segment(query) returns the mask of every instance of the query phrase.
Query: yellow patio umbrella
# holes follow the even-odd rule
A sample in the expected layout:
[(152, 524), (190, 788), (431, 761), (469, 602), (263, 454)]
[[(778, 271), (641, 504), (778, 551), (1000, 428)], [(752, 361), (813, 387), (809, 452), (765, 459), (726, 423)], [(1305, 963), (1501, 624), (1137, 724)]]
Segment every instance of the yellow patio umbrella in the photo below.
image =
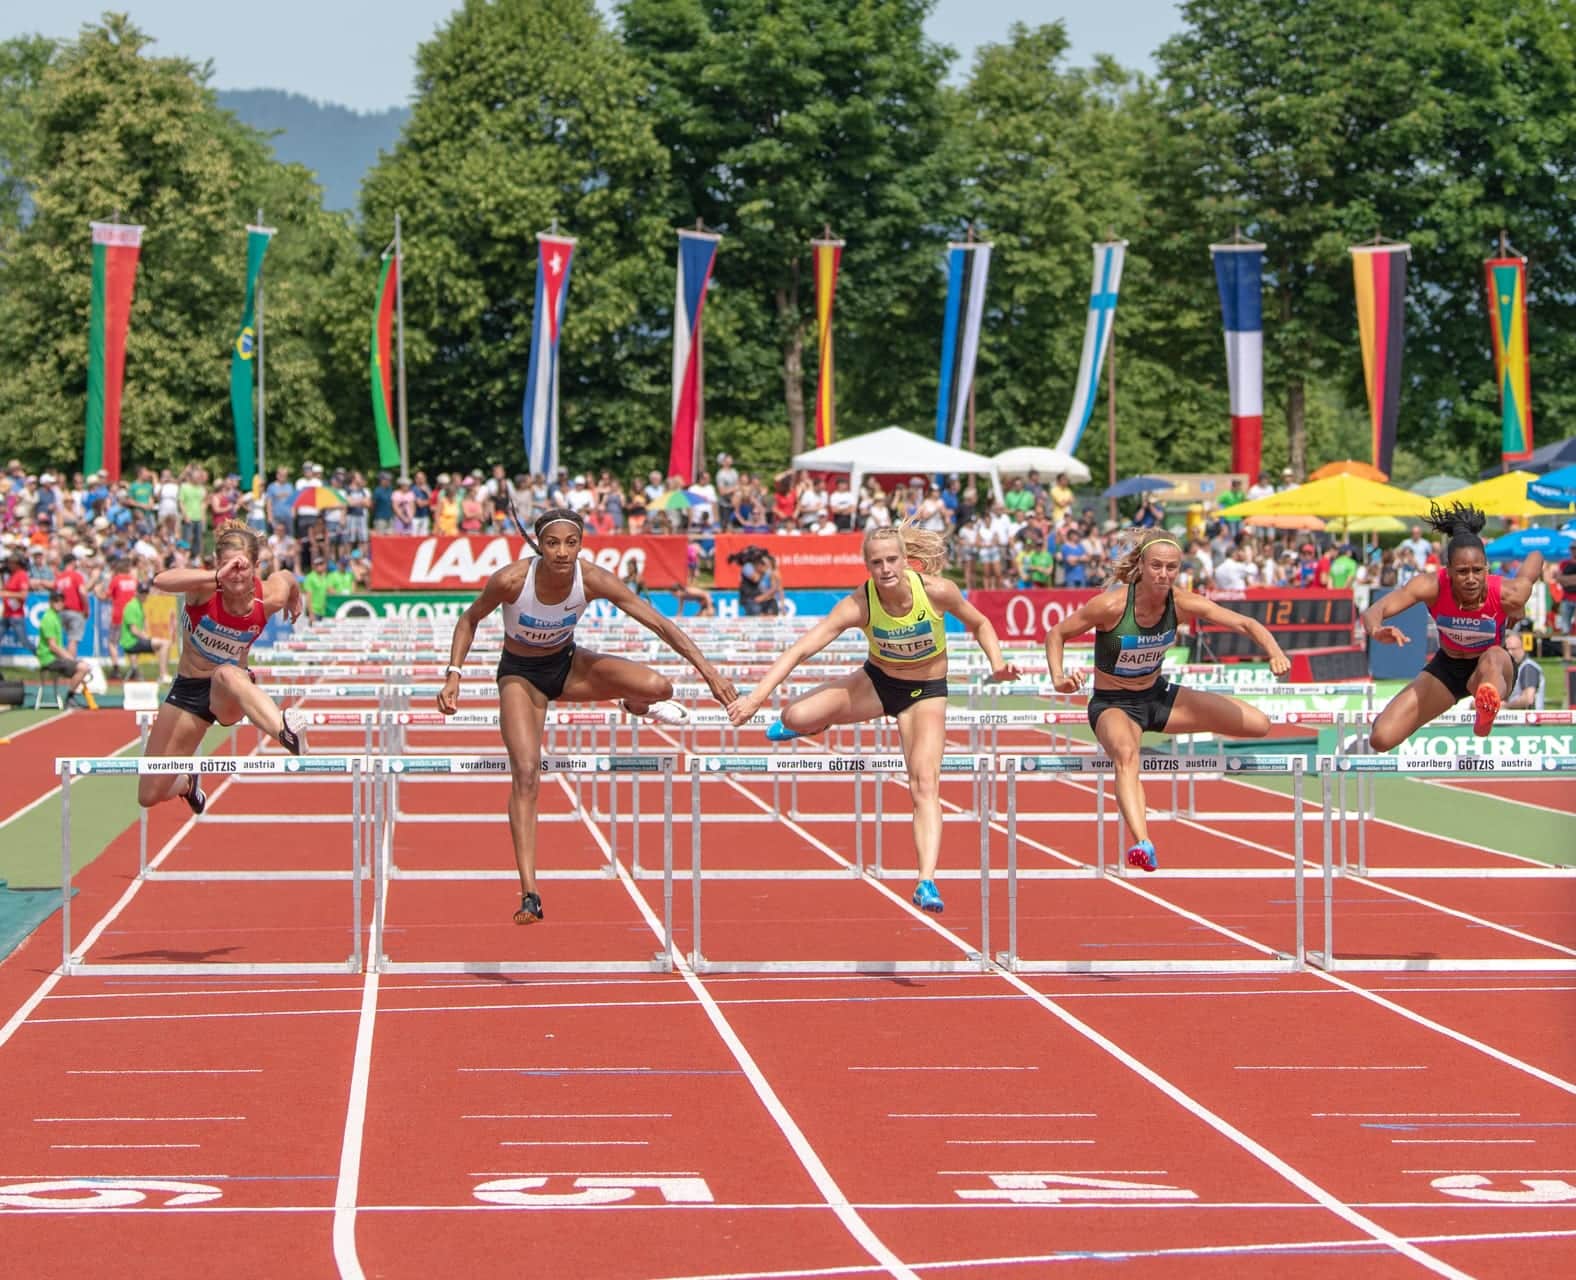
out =
[(1442, 507), (1457, 502), (1476, 507), (1489, 516), (1508, 518), (1527, 518), (1565, 515), (1576, 511), (1574, 507), (1554, 508), (1545, 506), (1527, 497), (1527, 483), (1538, 478), (1533, 472), (1516, 470), (1440, 495), (1436, 500)]
[(1381, 534), (1406, 532), (1409, 527), (1406, 523), (1392, 516), (1370, 516), (1352, 520), (1344, 526), (1347, 533), (1368, 533)]
[(1429, 500), (1396, 487), (1377, 483), (1358, 476), (1342, 473), (1262, 498), (1234, 505), (1221, 513), (1232, 519), (1242, 518), (1252, 524), (1255, 517), (1282, 515), (1312, 515), (1330, 519), (1348, 520), (1372, 516), (1415, 518), (1429, 513)]

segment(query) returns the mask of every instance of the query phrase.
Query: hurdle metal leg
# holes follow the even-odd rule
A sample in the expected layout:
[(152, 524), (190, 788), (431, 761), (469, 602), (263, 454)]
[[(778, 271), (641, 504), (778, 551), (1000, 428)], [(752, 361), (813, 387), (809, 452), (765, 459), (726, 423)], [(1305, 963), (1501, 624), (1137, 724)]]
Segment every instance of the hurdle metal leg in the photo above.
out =
[(71, 784), (71, 768), (68, 762), (60, 766), (61, 790), (61, 860), (62, 972), (70, 973), (72, 964), (71, 893), (72, 859), (70, 792)]
[[(1016, 972), (1018, 948), (1018, 837), (1017, 823), (1018, 803), (1018, 777), (1015, 761), (1009, 760), (1007, 766), (1007, 883), (1008, 905), (1008, 949), (997, 956), (997, 962), (1009, 971)], [(989, 956), (989, 947), (982, 948), (984, 954)]]
[[(706, 965), (702, 948), (702, 842), (699, 795), (700, 789), (700, 759), (694, 756), (691, 761), (691, 886), (692, 908), (692, 948), (690, 956), (691, 967), (698, 973), (704, 972)], [(671, 802), (668, 807), (671, 812)]]
[(1302, 756), (1293, 756), (1292, 764), (1294, 807), (1294, 903), (1296, 915), (1295, 926), (1295, 970), (1300, 971), (1306, 968), (1307, 958), (1305, 935), (1305, 888), (1304, 883), (1305, 835), (1304, 774), (1306, 762)]

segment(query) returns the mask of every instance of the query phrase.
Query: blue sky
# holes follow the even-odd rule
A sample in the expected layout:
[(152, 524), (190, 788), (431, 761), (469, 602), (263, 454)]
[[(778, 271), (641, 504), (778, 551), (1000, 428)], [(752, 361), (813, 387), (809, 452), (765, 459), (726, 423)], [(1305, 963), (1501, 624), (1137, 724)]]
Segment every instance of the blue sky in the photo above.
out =
[[(0, 5), (0, 39), (36, 31), (67, 38), (110, 7), (129, 11), (135, 23), (157, 39), (157, 52), (213, 62), (216, 88), (280, 88), (366, 111), (404, 103), (409, 96), (413, 53), (455, 7), (453, 0), (276, 0), (250, 8), (199, 0), (53, 0), (47, 5)], [(1033, 24), (1065, 19), (1071, 39), (1073, 63), (1087, 63), (1098, 53), (1111, 53), (1126, 65), (1153, 71), (1153, 49), (1182, 26), (1175, 0), (938, 0), (928, 26), (931, 37), (956, 48), (966, 69), (976, 45), (1002, 40), (1013, 21)], [(612, 0), (597, 0), (605, 13), (613, 10)]]

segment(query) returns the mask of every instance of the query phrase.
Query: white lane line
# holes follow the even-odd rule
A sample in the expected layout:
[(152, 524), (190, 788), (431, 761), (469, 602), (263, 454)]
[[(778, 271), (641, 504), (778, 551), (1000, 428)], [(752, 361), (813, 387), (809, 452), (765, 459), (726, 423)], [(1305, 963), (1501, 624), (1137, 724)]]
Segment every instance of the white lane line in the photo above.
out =
[(927, 1112), (925, 1113), (887, 1113), (889, 1118), (1011, 1118), (1015, 1119), (1032, 1118), (1098, 1118), (1097, 1113), (1041, 1112)]
[[(263, 1068), (119, 1068), (117, 1069), (68, 1069), (66, 1074), (71, 1075), (215, 1075), (262, 1074)], [(1, 1044), (4, 1037), (0, 1037)]]
[(1039, 1146), (1062, 1145), (1095, 1145), (1095, 1140), (1086, 1139), (1000, 1139), (966, 1140), (949, 1139), (945, 1141), (945, 1145), (976, 1146)]
[[(781, 1132), (818, 1191), (850, 1235), (886, 1273), (896, 1280), (920, 1280), (919, 1276), (897, 1256), (860, 1215), (781, 1100), (711, 994), (680, 953), (675, 955), (675, 970), (694, 995), (710, 1023), (748, 1079), (755, 1094)], [(619, 879), (654, 936), (661, 939), (664, 927), (647, 902), (642, 891), (622, 862), (615, 862)], [(611, 858), (611, 848), (588, 814), (582, 809), (582, 819), (603, 853)], [(566, 795), (572, 795), (566, 779), (560, 774), (557, 780)]]
[[(377, 1000), (379, 974), (369, 966), (364, 978), (363, 995), (358, 1023), (335, 1197), (332, 1236), (334, 1258), (341, 1280), (365, 1280), (356, 1250), (355, 1222)], [(380, 856), (380, 851), (374, 849), (372, 857)]]
[(585, 1113), (512, 1113), (470, 1114), (462, 1115), (461, 1119), (472, 1120), (545, 1119), (634, 1119), (671, 1118), (673, 1113), (633, 1113), (611, 1112)]
[[(1083, 1176), (1169, 1176), (1170, 1171), (1163, 1169), (1113, 1169), (1059, 1168), (1054, 1170), (1013, 1170), (1016, 1175), (1030, 1177)], [(943, 1169), (937, 1171), (937, 1176), (990, 1176), (1002, 1173), (1000, 1166), (987, 1169)], [(1302, 1202), (1301, 1207), (1314, 1208), (1320, 1207)], [(1152, 1206), (1145, 1205), (1145, 1212)], [(1205, 1207), (1196, 1204), (1189, 1207)]]
[(1468, 1173), (1490, 1175), (1525, 1175), (1529, 1176), (1568, 1175), (1576, 1173), (1576, 1169), (1485, 1169), (1474, 1165), (1471, 1169), (1448, 1168), (1402, 1169), (1401, 1173), (1411, 1175), (1431, 1175)]
[(150, 1143), (148, 1144), (52, 1144), (50, 1149), (55, 1150), (154, 1150), (177, 1149), (200, 1149), (201, 1143)]
[[(63, 973), (57, 968), (43, 979), (37, 987), (0, 1029), (0, 1047), (4, 1046), (42, 1001), (62, 979)], [(85, 954), (130, 902), (147, 881), (135, 877), (117, 901), (80, 942), (76, 948), (77, 954)], [(159, 866), (194, 826), (198, 818), (192, 814), (176, 831), (149, 864), (150, 868)], [(214, 791), (209, 803), (221, 796), (235, 779), (227, 776)], [(111, 1070), (95, 1074), (118, 1074)], [(70, 1074), (88, 1074), (83, 1071)]]
[[(1467, 1274), (1424, 1252), (1352, 1207), (1241, 1130), (1098, 1031), (1065, 1010), (1018, 975), (999, 970), (999, 977), (1118, 1061), (1330, 1211), (1370, 1237), (1437, 1274), (1456, 1280), (1471, 1280)], [(967, 956), (971, 947), (960, 937), (924, 913), (914, 910), (912, 914)], [(845, 865), (846, 861), (794, 822), (786, 821), (782, 824)], [(906, 907), (907, 902), (877, 883), (873, 887)]]
[(33, 1123), (104, 1123), (109, 1122), (120, 1123), (143, 1122), (162, 1123), (185, 1122), (231, 1122), (246, 1121), (246, 1116), (76, 1116), (72, 1117), (35, 1117)]
[(651, 1145), (648, 1141), (641, 1140), (504, 1140), (497, 1144), (504, 1147), (643, 1147)]
[(849, 1071), (891, 1072), (898, 1071), (985, 1072), (993, 1071), (1034, 1072), (1041, 1070), (1038, 1066), (1028, 1065), (983, 1065), (979, 1066), (965, 1065), (851, 1065), (844, 1068)]
[(1536, 1139), (1477, 1139), (1456, 1138), (1452, 1139), (1390, 1139), (1392, 1145), (1535, 1145)]
[(1425, 1065), (1330, 1065), (1308, 1064), (1286, 1064), (1284, 1065), (1236, 1065), (1233, 1070), (1244, 1071), (1424, 1071), (1430, 1069)]

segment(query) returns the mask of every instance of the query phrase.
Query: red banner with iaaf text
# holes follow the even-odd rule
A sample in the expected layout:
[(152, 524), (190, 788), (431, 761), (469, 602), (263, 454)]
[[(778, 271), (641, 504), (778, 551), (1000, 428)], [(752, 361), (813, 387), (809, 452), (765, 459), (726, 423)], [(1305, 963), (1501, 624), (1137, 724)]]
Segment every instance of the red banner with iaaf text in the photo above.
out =
[[(374, 535), (371, 540), (372, 586), (373, 591), (405, 590), (480, 590), (492, 573), (531, 553), (522, 538), (511, 536), (412, 536)], [(635, 563), (646, 586), (654, 590), (667, 589), (688, 579), (686, 539), (676, 536), (608, 536), (587, 536), (581, 556), (622, 578), (631, 560)]]
[[(977, 590), (967, 593), (967, 599), (990, 621), (1003, 642), (1043, 642), (1048, 631), (1099, 593), (1091, 589), (1029, 589), (1025, 590)], [(1093, 629), (1071, 639), (1070, 643), (1090, 643), (1093, 639)]]
[(767, 550), (776, 561), (781, 583), (786, 588), (838, 587), (860, 585), (869, 576), (862, 555), (862, 533), (846, 533), (826, 535), (721, 535), (716, 538), (715, 585), (721, 589), (736, 588), (740, 582), (739, 564), (729, 562), (729, 558), (752, 546)]

